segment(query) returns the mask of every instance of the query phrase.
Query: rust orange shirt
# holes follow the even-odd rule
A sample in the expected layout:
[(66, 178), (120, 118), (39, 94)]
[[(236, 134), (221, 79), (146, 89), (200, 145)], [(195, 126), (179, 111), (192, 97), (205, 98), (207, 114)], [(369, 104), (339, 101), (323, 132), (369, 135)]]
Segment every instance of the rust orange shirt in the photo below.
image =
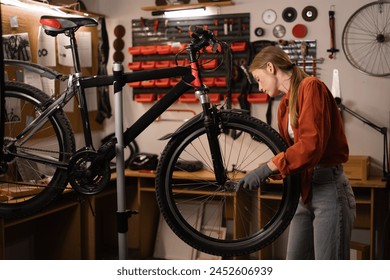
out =
[(283, 96), (279, 105), (278, 114), (278, 120), (279, 132), (289, 146), (286, 151), (278, 154), (272, 160), (278, 168), (283, 178), (292, 174), (301, 173), (301, 195), (306, 203), (310, 195), (311, 185), (311, 180), (314, 166), (318, 165), (323, 166), (331, 166), (347, 162), (349, 151), (348, 145), (340, 112), (334, 99), (331, 93), (323, 82), (314, 77), (307, 77), (300, 84), (298, 96), (298, 127), (293, 127), (294, 143), (291, 139), (288, 133), (288, 126), (289, 112), (288, 107), (289, 93)]

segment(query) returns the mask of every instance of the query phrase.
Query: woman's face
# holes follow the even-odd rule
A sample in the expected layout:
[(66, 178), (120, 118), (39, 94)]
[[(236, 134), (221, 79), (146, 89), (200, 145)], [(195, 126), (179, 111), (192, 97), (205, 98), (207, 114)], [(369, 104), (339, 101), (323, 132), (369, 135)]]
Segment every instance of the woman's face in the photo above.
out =
[(280, 92), (278, 88), (278, 80), (275, 74), (273, 67), (268, 67), (267, 65), (266, 69), (257, 69), (252, 72), (252, 74), (254, 78), (258, 83), (259, 87), (259, 91), (267, 94), (271, 97), (276, 97)]

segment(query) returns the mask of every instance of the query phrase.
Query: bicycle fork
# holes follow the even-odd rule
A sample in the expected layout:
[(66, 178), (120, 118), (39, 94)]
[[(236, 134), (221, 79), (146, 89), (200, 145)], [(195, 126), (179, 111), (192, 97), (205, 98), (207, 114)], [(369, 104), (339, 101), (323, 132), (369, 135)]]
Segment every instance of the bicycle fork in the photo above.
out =
[(196, 90), (195, 94), (200, 101), (201, 102), (204, 114), (204, 125), (206, 129), (207, 138), (209, 143), (210, 151), (215, 174), (217, 183), (224, 186), (228, 179), (224, 165), (223, 161), (219, 142), (218, 137), (219, 133), (218, 132), (219, 128), (218, 124), (219, 122), (215, 106), (211, 106), (210, 103), (209, 96), (206, 94), (205, 89), (200, 90)]
[(201, 81), (200, 72), (198, 71), (199, 67), (195, 58), (194, 51), (190, 52), (191, 56), (191, 64), (192, 74), (196, 79), (191, 83), (196, 87), (195, 94), (196, 96), (201, 103), (204, 115), (204, 125), (206, 129), (207, 138), (209, 143), (210, 151), (215, 174), (217, 183), (222, 186), (226, 183), (228, 179), (224, 166), (221, 153), (218, 137), (218, 124), (217, 111), (215, 107), (210, 105), (210, 101), (209, 97), (207, 93), (207, 88)]

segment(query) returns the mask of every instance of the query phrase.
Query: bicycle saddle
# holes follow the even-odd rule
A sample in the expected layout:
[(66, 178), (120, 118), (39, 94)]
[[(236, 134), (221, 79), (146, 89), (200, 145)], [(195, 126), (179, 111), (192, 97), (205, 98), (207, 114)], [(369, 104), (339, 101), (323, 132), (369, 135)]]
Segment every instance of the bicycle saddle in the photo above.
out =
[(69, 30), (76, 29), (83, 26), (97, 26), (98, 22), (95, 19), (86, 17), (63, 17), (51, 16), (45, 15), (40, 18), (40, 22), (47, 35), (56, 36), (61, 33), (64, 33)]

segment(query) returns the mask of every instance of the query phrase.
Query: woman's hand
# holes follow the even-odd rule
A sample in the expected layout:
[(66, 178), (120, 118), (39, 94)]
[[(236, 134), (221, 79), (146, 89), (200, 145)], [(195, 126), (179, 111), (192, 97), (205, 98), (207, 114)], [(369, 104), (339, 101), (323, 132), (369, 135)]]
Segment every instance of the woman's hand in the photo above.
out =
[(238, 184), (238, 188), (242, 188), (251, 190), (260, 187), (260, 186), (273, 172), (270, 168), (267, 163), (263, 163), (263, 164), (256, 168), (246, 175), (240, 180)]

